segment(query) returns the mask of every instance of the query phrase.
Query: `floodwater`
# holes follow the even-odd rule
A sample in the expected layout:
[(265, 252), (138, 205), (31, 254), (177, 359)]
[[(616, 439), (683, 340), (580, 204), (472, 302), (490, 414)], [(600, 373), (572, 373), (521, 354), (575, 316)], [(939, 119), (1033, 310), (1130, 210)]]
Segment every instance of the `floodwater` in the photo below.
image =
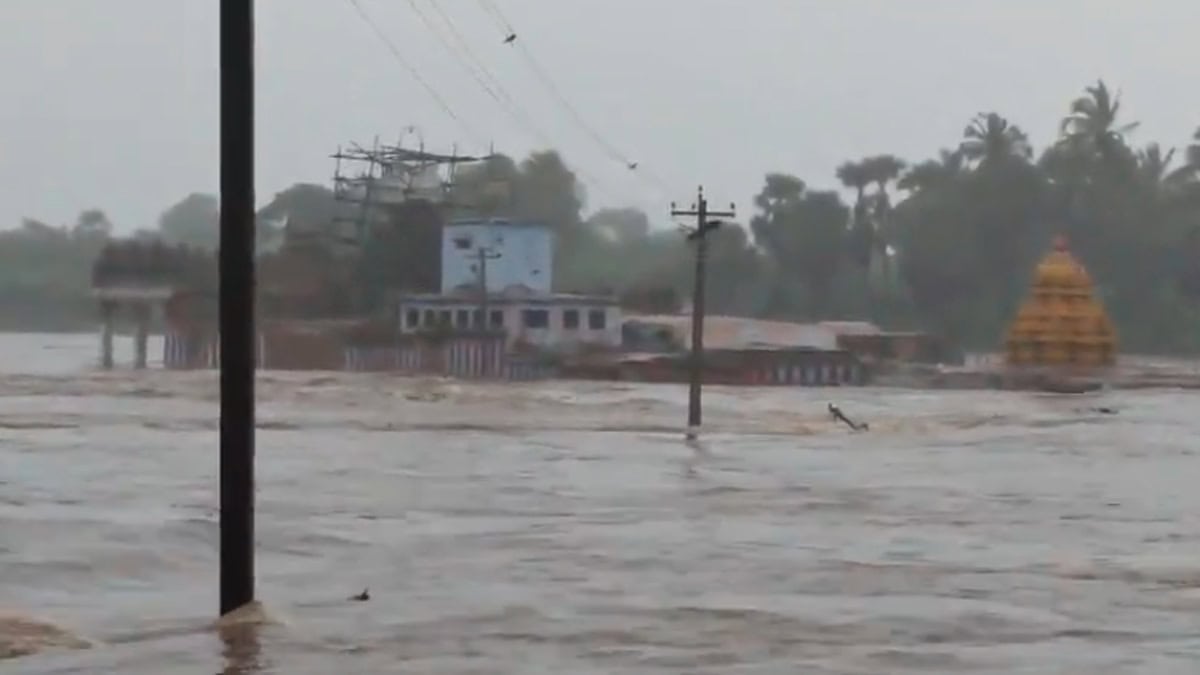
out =
[[(94, 373), (95, 337), (0, 335), (0, 615), (0, 648), (22, 631), (16, 619), (46, 623), (92, 643), (84, 650), (53, 649), (3, 662), (4, 673), (284, 673), (291, 675), (342, 673), (668, 673), (757, 674), (1058, 673), (1200, 673), (1200, 443), (1197, 394), (1169, 391), (1118, 392), (1076, 397), (991, 392), (945, 393), (873, 389), (707, 389), (705, 441), (688, 445), (681, 438), (685, 393), (681, 387), (569, 382), (504, 386), (348, 374), (266, 373), (260, 377), (258, 588), (267, 621), (219, 631), (210, 627), (217, 608), (217, 391), (214, 373)], [(826, 419), (829, 400), (872, 426), (854, 434)], [(370, 602), (347, 601), (368, 586)]]

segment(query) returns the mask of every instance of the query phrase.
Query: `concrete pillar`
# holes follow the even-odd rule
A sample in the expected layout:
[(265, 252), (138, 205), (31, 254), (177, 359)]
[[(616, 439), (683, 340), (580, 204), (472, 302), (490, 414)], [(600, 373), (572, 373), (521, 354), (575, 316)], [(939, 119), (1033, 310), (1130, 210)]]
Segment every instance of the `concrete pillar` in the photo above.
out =
[(106, 370), (110, 370), (114, 367), (113, 344), (113, 336), (116, 305), (111, 302), (103, 302), (100, 307), (101, 327), (101, 367)]
[(146, 369), (147, 363), (149, 323), (151, 314), (149, 305), (146, 303), (139, 303), (135, 308), (135, 320), (136, 324), (135, 337), (135, 369)]

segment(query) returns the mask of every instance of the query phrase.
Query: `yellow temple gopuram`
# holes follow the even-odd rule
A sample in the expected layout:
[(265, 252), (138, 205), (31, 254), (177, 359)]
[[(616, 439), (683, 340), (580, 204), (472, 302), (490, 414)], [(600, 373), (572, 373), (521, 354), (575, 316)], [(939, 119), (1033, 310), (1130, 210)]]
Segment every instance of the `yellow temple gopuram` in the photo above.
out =
[(1030, 295), (1021, 306), (1010, 328), (1006, 341), (1006, 361), (1009, 366), (1077, 367), (1101, 367), (1114, 365), (1117, 340), (1112, 324), (1103, 306), (1095, 296), (1092, 280), (1086, 270), (1070, 252), (1064, 236), (1055, 240), (1054, 250), (1042, 260), (1036, 269)]

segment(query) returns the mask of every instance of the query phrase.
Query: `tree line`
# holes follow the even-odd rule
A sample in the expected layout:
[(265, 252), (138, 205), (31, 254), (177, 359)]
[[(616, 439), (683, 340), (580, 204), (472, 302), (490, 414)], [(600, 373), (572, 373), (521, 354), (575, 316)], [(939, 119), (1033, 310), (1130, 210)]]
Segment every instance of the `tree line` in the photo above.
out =
[[(712, 234), (709, 301), (712, 312), (793, 320), (870, 319), (891, 328), (932, 330), (970, 348), (994, 348), (1026, 292), (1033, 269), (1057, 234), (1064, 234), (1093, 277), (1128, 352), (1200, 351), (1200, 130), (1179, 149), (1133, 141), (1137, 123), (1125, 116), (1118, 93), (1098, 81), (1065, 106), (1057, 139), (1036, 150), (1021, 127), (998, 112), (984, 112), (965, 122), (963, 133), (927, 158), (908, 160), (884, 153), (843, 162), (822, 188), (784, 171), (766, 174), (748, 223)], [(450, 192), (450, 209), (441, 218), (496, 215), (540, 220), (557, 231), (555, 282), (560, 290), (666, 293), (686, 298), (691, 290), (691, 252), (682, 234), (659, 217), (631, 208), (608, 208), (585, 215), (587, 195), (579, 180), (555, 151), (541, 151), (519, 160), (501, 155), (459, 170)], [(112, 231), (103, 213), (92, 209), (71, 226), (55, 228), (28, 219), (19, 229), (3, 232), (0, 307), (46, 308), (57, 302), (63, 317), (85, 316), (88, 262)], [(425, 251), (437, 222), (426, 210), (395, 209), (368, 233), (375, 241), (359, 265), (359, 283), (377, 288), (427, 286), (436, 278), (436, 255)], [(330, 229), (338, 207), (330, 189), (302, 183), (280, 193), (259, 212), (260, 245), (271, 250), (282, 244), (282, 221), (314, 230)], [(156, 228), (138, 234), (203, 247), (216, 246), (218, 202), (212, 195), (195, 194), (164, 211)], [(59, 327), (48, 323), (29, 318), (31, 328)]]
[[(928, 158), (910, 161), (886, 153), (844, 162), (834, 173), (839, 189), (815, 187), (787, 172), (769, 172), (754, 202), (755, 212), (745, 227), (720, 229), (714, 235), (709, 304), (715, 312), (796, 320), (869, 318), (889, 327), (931, 330), (970, 348), (995, 348), (1026, 293), (1034, 268), (1060, 233), (1087, 267), (1127, 349), (1145, 352), (1200, 351), (1200, 130), (1179, 150), (1153, 143), (1138, 146), (1133, 139), (1138, 123), (1125, 117), (1119, 94), (1099, 80), (1066, 104), (1056, 140), (1036, 150), (1021, 127), (998, 112), (982, 112), (964, 123), (963, 133)], [(610, 209), (582, 218), (583, 192), (556, 154), (538, 152), (517, 165), (505, 157), (466, 172), (460, 184), (466, 202), (485, 212), (512, 213), (551, 222), (560, 232), (556, 277), (564, 289), (672, 288), (685, 297), (691, 285), (690, 254), (682, 236), (671, 228), (654, 228), (648, 215), (633, 209)], [(509, 195), (485, 192), (485, 184), (515, 185)]]

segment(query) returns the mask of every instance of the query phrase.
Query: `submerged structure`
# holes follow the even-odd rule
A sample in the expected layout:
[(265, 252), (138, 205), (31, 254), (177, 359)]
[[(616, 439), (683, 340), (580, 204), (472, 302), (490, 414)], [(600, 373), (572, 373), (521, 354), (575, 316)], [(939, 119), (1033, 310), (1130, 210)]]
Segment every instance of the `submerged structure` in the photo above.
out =
[[(481, 170), (467, 173), (456, 190), (456, 167), (488, 160), (484, 157), (446, 155), (376, 144), (369, 150), (356, 146), (337, 151), (333, 191), (317, 185), (294, 186), (283, 205), (259, 216), (277, 222), (283, 235), (268, 248), (260, 240), (256, 301), (256, 367), (275, 370), (347, 370), (509, 381), (565, 377), (666, 382), (685, 382), (690, 374), (690, 322), (673, 291), (617, 294), (611, 288), (572, 293), (555, 282), (556, 228), (518, 216), (508, 183)], [(113, 332), (120, 309), (130, 309), (136, 322), (136, 366), (147, 367), (147, 335), (153, 322), (164, 332), (162, 365), (171, 369), (217, 368), (221, 362), (215, 268), (212, 253), (166, 247), (159, 242), (111, 242), (95, 264), (93, 289), (103, 319), (101, 367), (113, 368)], [(712, 384), (830, 386), (866, 384), (872, 368), (858, 356), (875, 348), (841, 344), (848, 330), (713, 317), (704, 379)]]
[(1006, 365), (1018, 367), (1095, 368), (1110, 366), (1115, 363), (1117, 340), (1111, 320), (1096, 295), (1090, 275), (1083, 266), (1070, 252), (1065, 237), (1058, 237), (1053, 250), (1037, 266), (1030, 295), (1021, 306), (1010, 328), (1006, 341)]

